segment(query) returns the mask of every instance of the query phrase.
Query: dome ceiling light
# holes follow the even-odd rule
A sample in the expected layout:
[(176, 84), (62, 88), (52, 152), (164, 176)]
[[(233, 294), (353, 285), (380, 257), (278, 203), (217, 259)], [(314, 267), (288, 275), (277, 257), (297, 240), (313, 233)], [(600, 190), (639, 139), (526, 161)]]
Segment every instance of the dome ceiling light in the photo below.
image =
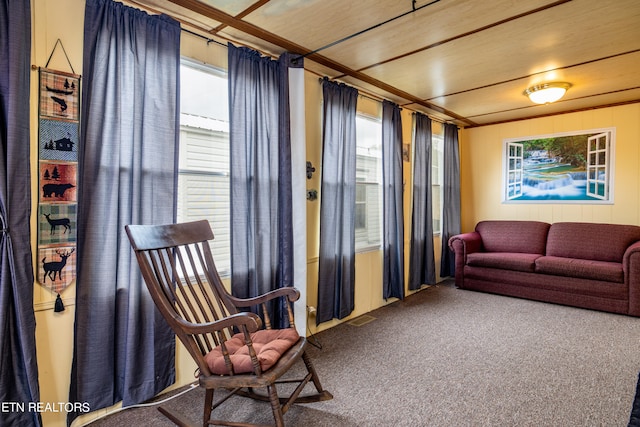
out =
[(523, 93), (524, 95), (528, 96), (531, 101), (537, 104), (546, 104), (554, 102), (563, 97), (566, 92), (572, 85), (566, 82), (550, 82), (548, 83), (544, 83), (532, 86), (526, 89)]

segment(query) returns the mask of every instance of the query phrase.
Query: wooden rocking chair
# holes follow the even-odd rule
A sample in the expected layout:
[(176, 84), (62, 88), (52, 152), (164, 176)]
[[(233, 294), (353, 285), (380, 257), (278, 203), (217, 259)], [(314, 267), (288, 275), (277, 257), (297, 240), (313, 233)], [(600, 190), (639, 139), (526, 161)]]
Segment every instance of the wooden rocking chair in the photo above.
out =
[[(284, 426), (283, 416), (293, 403), (306, 403), (332, 399), (332, 395), (323, 389), (310, 359), (305, 350), (308, 341), (296, 332), (291, 304), (301, 296), (295, 288), (280, 288), (258, 297), (247, 299), (235, 298), (227, 292), (215, 267), (209, 244), (214, 236), (207, 220), (187, 223), (155, 226), (131, 225), (125, 227), (146, 284), (158, 309), (196, 362), (199, 373), (199, 385), (206, 390), (202, 425), (248, 426), (252, 424), (211, 419), (212, 411), (235, 394), (270, 402), (276, 426)], [(267, 312), (267, 302), (283, 297), (288, 315), (290, 328), (273, 330)], [(304, 362), (306, 373), (302, 379), (280, 381), (281, 377), (300, 359)], [(280, 398), (275, 385), (281, 382), (299, 384), (287, 398)], [(172, 413), (167, 408), (159, 407), (161, 412), (179, 426), (190, 425), (183, 415)], [(300, 395), (308, 381), (313, 382), (316, 389), (312, 395)], [(213, 402), (215, 389), (225, 389), (230, 391), (217, 402)], [(261, 307), (265, 323), (253, 312), (241, 312), (251, 307)]]

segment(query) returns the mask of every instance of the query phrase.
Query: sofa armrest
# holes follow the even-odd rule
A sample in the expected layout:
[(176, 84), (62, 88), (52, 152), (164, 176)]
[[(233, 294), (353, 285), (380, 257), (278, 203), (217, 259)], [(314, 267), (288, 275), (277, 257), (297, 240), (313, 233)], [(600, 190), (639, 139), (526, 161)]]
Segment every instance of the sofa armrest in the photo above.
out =
[(471, 253), (480, 251), (482, 247), (482, 239), (479, 233), (474, 231), (467, 233), (455, 235), (450, 238), (448, 244), (450, 249), (456, 253), (456, 257), (459, 253), (466, 258), (466, 255)]
[(625, 252), (623, 258), (623, 269), (625, 281), (628, 287), (629, 303), (629, 315), (640, 316), (640, 240), (628, 247)]
[(448, 242), (448, 246), (455, 253), (455, 282), (457, 287), (462, 288), (464, 287), (464, 266), (466, 263), (468, 254), (480, 251), (482, 248), (482, 239), (479, 233), (474, 231), (469, 233), (459, 234), (451, 237)]

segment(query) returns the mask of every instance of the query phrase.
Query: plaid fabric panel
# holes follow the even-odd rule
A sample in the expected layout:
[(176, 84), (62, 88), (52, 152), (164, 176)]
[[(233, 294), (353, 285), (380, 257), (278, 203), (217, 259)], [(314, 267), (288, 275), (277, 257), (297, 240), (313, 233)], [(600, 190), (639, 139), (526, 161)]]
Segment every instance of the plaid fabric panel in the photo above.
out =
[(39, 204), (38, 227), (38, 246), (45, 246), (75, 243), (77, 239), (77, 223), (77, 204)]
[(41, 119), (39, 125), (39, 151), (41, 160), (48, 160), (77, 161), (78, 157), (78, 123), (58, 120), (51, 120)]
[(47, 162), (40, 162), (39, 180), (40, 184), (40, 203), (63, 202), (77, 202), (77, 163)]
[(41, 70), (40, 75), (40, 116), (77, 120), (79, 119), (79, 78), (68, 74), (54, 73)]
[(41, 285), (46, 287), (57, 293), (61, 292), (75, 279), (76, 273), (76, 258), (75, 247), (71, 247), (59, 246), (61, 247), (40, 248), (38, 252), (38, 280)]

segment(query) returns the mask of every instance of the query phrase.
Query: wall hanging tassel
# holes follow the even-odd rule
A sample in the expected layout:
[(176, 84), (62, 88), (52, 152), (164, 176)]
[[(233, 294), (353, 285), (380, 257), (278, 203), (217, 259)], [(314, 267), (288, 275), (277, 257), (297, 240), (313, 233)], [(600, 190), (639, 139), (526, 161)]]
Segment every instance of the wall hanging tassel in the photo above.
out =
[(58, 295), (57, 293), (57, 297), (56, 299), (54, 308), (54, 312), (61, 312), (65, 310), (65, 308), (62, 300), (59, 293)]

